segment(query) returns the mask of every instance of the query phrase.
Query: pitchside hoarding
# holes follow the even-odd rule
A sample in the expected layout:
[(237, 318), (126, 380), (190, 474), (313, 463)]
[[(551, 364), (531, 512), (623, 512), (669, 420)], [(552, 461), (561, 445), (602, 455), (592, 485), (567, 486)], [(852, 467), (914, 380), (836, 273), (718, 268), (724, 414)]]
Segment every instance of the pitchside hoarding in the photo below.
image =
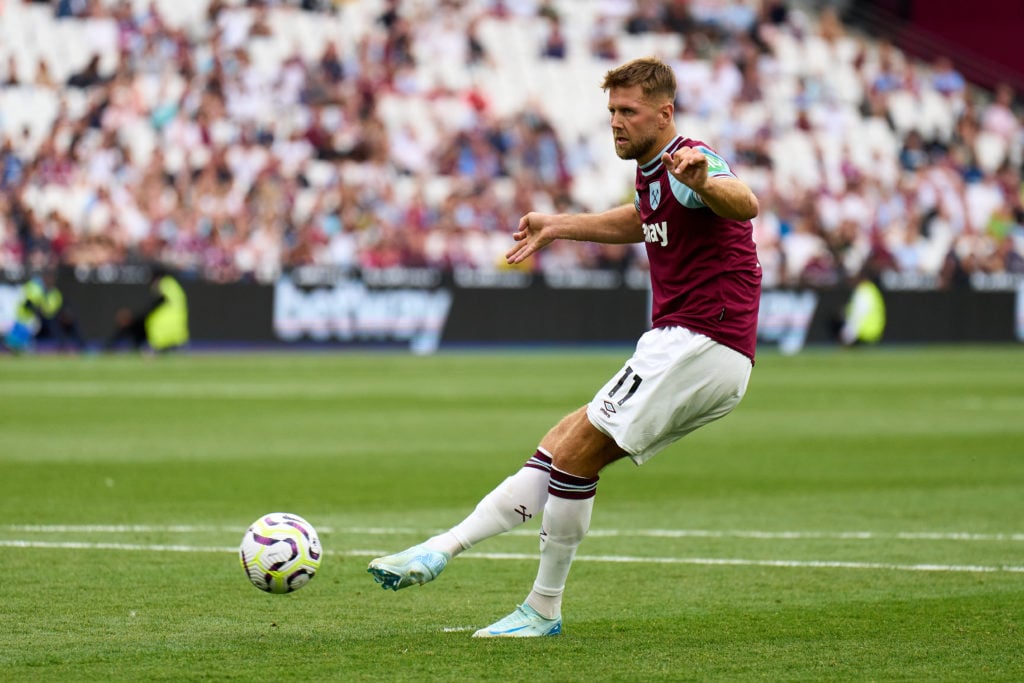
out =
[[(189, 298), (192, 339), (197, 346), (230, 345), (274, 346), (315, 345), (321, 346), (388, 345), (426, 354), (444, 346), (488, 344), (632, 344), (649, 324), (649, 295), (644, 272), (582, 271), (544, 275), (513, 271), (469, 271), (443, 272), (431, 269), (393, 269), (384, 271), (338, 272), (327, 268), (292, 271), (271, 284), (251, 283), (215, 284), (182, 277), (181, 282)], [(945, 291), (885, 290), (888, 319), (885, 343), (1024, 342), (1024, 283), (1011, 279), (998, 282), (978, 282), (974, 288)], [(809, 344), (831, 344), (834, 323), (850, 292), (845, 289), (783, 289), (763, 292), (759, 320), (759, 342), (792, 354)], [(143, 266), (62, 270), (58, 282), (66, 301), (78, 317), (84, 337), (99, 344), (111, 334), (118, 308), (140, 309), (148, 300), (148, 272)], [(20, 273), (8, 273), (0, 281), (0, 333), (10, 327), (20, 295)]]

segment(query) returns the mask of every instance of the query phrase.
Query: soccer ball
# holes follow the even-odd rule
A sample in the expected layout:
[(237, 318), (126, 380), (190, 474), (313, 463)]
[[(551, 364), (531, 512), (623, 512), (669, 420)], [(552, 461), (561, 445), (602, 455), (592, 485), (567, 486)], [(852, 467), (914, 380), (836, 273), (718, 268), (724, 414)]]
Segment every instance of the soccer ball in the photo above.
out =
[(301, 517), (290, 513), (275, 512), (261, 516), (248, 529), (243, 537), (239, 551), (240, 563), (251, 583), (258, 588), (269, 593), (281, 594), (295, 591), (308, 583), (315, 575), (321, 562), (322, 550), (318, 536), (313, 526)]

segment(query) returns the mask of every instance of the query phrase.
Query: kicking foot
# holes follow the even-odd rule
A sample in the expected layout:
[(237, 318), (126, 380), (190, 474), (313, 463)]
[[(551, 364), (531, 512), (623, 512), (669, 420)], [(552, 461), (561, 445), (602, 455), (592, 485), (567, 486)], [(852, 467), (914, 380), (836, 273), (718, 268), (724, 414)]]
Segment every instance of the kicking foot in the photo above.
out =
[(382, 588), (395, 590), (416, 584), (423, 584), (433, 580), (441, 573), (451, 558), (448, 553), (431, 550), (421, 545), (417, 545), (398, 553), (374, 559), (369, 563), (368, 572), (372, 574), (375, 581), (381, 584)]

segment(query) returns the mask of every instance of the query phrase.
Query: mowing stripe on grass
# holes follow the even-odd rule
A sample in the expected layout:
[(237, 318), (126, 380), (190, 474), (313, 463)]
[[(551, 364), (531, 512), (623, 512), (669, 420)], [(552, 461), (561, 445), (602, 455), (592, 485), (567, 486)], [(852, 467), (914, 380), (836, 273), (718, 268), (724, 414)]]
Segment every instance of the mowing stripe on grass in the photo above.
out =
[[(1005, 541), (1024, 542), (1024, 533), (994, 533), (988, 534), (961, 532), (885, 532), (851, 531), (826, 532), (806, 531), (710, 530), (688, 529), (640, 529), (636, 530), (592, 529), (587, 534), (591, 537), (710, 538), (743, 538), (765, 540), (914, 540), (1000, 542)], [(238, 532), (238, 526), (214, 525), (2, 525), (0, 529), (16, 532), (35, 533), (163, 533)], [(429, 530), (399, 527), (316, 527), (320, 532), (356, 535), (432, 535), (444, 530)], [(536, 536), (537, 530), (512, 530), (506, 535), (521, 536)]]
[[(732, 558), (698, 558), (601, 555), (578, 555), (576, 561), (614, 563), (702, 565), (707, 566), (747, 566), (785, 568), (810, 568), (965, 573), (992, 573), (999, 572), (1024, 573), (1024, 566), (995, 565), (898, 564), (875, 562), (776, 560), (763, 560)], [(214, 546), (96, 543), (73, 541), (0, 540), (0, 547), (47, 549), (100, 550), (200, 553), (238, 553), (236, 547)], [(532, 561), (537, 559), (537, 554), (513, 553), (487, 553), (471, 552), (463, 556), (471, 559)], [(353, 549), (345, 551), (325, 551), (325, 554), (349, 557), (372, 557), (385, 554), (387, 550)]]

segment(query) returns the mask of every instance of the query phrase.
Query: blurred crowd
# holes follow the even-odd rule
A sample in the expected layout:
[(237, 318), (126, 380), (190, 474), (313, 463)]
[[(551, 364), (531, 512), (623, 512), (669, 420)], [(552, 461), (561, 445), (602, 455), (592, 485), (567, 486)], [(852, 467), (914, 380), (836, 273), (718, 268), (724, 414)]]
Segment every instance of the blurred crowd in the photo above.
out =
[[(1024, 135), (1016, 94), (1007, 84), (988, 92), (966, 82), (948, 57), (919, 63), (892, 45), (858, 35), (830, 10), (814, 15), (772, 0), (386, 0), (359, 2), (61, 0), (53, 3), (0, 0), (0, 27), (33, 27), (32, 41), (0, 43), (0, 269), (58, 263), (75, 266), (161, 262), (189, 276), (217, 281), (272, 281), (284, 270), (307, 265), (339, 268), (435, 267), (501, 269), (513, 227), (526, 211), (601, 210), (631, 198), (632, 165), (614, 158), (604, 110), (576, 112), (553, 90), (516, 98), (539, 73), (598, 75), (581, 85), (598, 93), (599, 75), (620, 61), (654, 52), (673, 65), (678, 76), (680, 131), (716, 147), (762, 201), (754, 232), (768, 286), (841, 284), (871, 265), (917, 287), (947, 287), (967, 284), (975, 274), (1024, 274), (1024, 213), (1021, 176)], [(645, 268), (644, 252), (638, 246), (557, 244), (527, 265), (532, 269)], [(505, 57), (515, 40), (515, 66)]]

